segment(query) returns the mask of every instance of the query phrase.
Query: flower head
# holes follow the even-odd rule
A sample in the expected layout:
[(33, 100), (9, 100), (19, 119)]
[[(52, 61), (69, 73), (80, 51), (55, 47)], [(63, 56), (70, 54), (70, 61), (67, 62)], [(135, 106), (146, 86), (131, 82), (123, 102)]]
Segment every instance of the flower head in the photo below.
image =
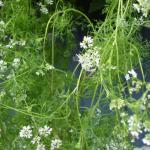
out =
[(137, 13), (142, 12), (144, 17), (147, 17), (150, 10), (150, 0), (137, 0), (138, 2), (138, 4), (133, 4), (134, 9), (135, 9), (139, 12)]
[(46, 125), (44, 127), (40, 127), (39, 130), (39, 135), (46, 137), (51, 134), (52, 128), (51, 128)]
[(147, 134), (142, 141), (143, 141), (143, 143), (149, 146), (150, 146), (150, 134)]
[(5, 61), (1, 60), (0, 61), (0, 73), (2, 73), (6, 71), (7, 67), (7, 63)]
[(0, 0), (0, 7), (3, 7), (4, 5), (4, 3)]
[(27, 138), (28, 139), (32, 137), (32, 131), (30, 126), (28, 125), (29, 126), (25, 126), (21, 129), (19, 134), (21, 138)]
[(36, 138), (35, 136), (31, 142), (33, 144), (37, 143), (38, 145), (41, 139), (39, 136), (36, 136)]
[(82, 69), (88, 72), (94, 72), (96, 69), (97, 68), (99, 67), (100, 60), (100, 56), (98, 51), (94, 49), (91, 49), (89, 50), (83, 54), (81, 54), (77, 55), (78, 59), (78, 61), (81, 65)]
[(45, 3), (51, 5), (53, 5), (53, 0), (45, 0)]
[(137, 73), (132, 69), (133, 70), (127, 72), (134, 78), (137, 78)]
[(47, 71), (55, 69), (55, 67), (47, 63), (45, 65), (45, 70)]
[(89, 48), (93, 46), (93, 39), (89, 36), (84, 36), (83, 40), (80, 44), (80, 46), (81, 48), (85, 49)]
[(133, 8), (136, 10), (137, 10), (138, 13), (140, 13), (140, 9), (141, 9), (139, 5), (140, 4), (133, 4)]
[(44, 6), (41, 2), (37, 4), (40, 6), (40, 10), (42, 14), (48, 14), (48, 10), (45, 5)]
[(138, 139), (140, 134), (141, 132), (142, 134), (142, 124), (138, 119), (136, 115), (134, 115), (130, 117), (128, 121), (129, 128), (130, 134), (131, 132), (132, 137)]
[(126, 74), (125, 77), (126, 81), (130, 80), (130, 78), (129, 74)]
[(15, 58), (12, 63), (12, 66), (16, 69), (19, 67), (20, 63), (20, 58)]
[(59, 139), (55, 139), (51, 141), (51, 146), (50, 150), (54, 150), (60, 148), (61, 144), (62, 146), (62, 141)]
[(39, 145), (38, 143), (36, 150), (46, 150), (45, 145), (41, 143)]

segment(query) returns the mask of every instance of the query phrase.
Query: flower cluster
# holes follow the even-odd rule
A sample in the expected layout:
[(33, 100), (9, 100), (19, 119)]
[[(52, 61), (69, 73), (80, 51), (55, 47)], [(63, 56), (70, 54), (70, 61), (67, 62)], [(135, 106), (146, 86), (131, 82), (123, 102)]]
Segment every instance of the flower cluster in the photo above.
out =
[(41, 143), (40, 142), (37, 146), (36, 150), (46, 150), (45, 145)]
[(128, 71), (128, 72), (125, 76), (126, 81), (131, 81), (131, 87), (129, 87), (129, 93), (132, 94), (134, 92), (139, 92), (142, 87), (143, 83), (139, 80), (138, 81), (137, 74), (133, 69), (130, 71)]
[(132, 78), (137, 78), (137, 73), (132, 69), (133, 70), (129, 71), (128, 72), (125, 76), (125, 78), (127, 81), (131, 79)]
[(95, 49), (91, 49), (89, 50), (83, 54), (81, 54), (77, 55), (78, 59), (78, 61), (81, 65), (82, 69), (88, 72), (94, 72), (96, 69), (97, 68), (99, 67), (100, 60), (100, 56), (98, 51)]
[(42, 5), (42, 3), (39, 3), (41, 13), (44, 14), (48, 14), (48, 10), (45, 5)]
[(45, 0), (45, 4), (43, 4), (40, 2), (39, 1), (38, 5), (40, 8), (41, 13), (44, 14), (48, 14), (49, 12), (46, 6), (49, 5), (53, 5), (53, 0)]
[(139, 136), (142, 132), (142, 125), (141, 121), (139, 121), (136, 115), (132, 115), (132, 117), (131, 115), (128, 121), (129, 130), (131, 135), (132, 135), (133, 139), (132, 141), (134, 141), (134, 139), (139, 139)]
[(20, 65), (20, 58), (15, 58), (12, 63), (12, 67), (15, 69), (19, 69), (18, 68)]
[(142, 83), (139, 79), (138, 81), (132, 81), (132, 86), (133, 87), (129, 88), (129, 93), (132, 94), (134, 92), (139, 92), (139, 91), (141, 88), (143, 84)]
[(59, 139), (55, 139), (51, 141), (51, 145), (50, 150), (54, 150), (60, 148), (62, 144), (62, 141)]
[(123, 148), (123, 150), (129, 150), (129, 145), (127, 145), (127, 144), (124, 139), (124, 142), (123, 140), (121, 141), (117, 141), (118, 139), (114, 140), (112, 140), (109, 142), (110, 143), (106, 145), (106, 149), (109, 150), (120, 150), (118, 149)]
[(0, 7), (3, 7), (4, 5), (3, 1), (0, 0)]
[(143, 141), (142, 139), (143, 143), (150, 146), (150, 122), (149, 121), (145, 121), (143, 124), (144, 129), (145, 133), (146, 131), (147, 133), (143, 139)]
[(93, 41), (92, 37), (88, 36), (84, 36), (83, 41), (80, 43), (80, 47), (87, 50), (86, 51), (84, 54), (79, 54), (75, 56), (77, 56), (77, 60), (79, 63), (80, 64), (81, 64), (82, 69), (88, 72), (94, 72), (96, 69), (97, 68), (99, 67), (100, 59), (100, 55), (98, 51), (98, 48), (97, 47), (93, 47)]
[(143, 143), (149, 146), (150, 146), (150, 134), (145, 134), (147, 135), (143, 138), (142, 142), (143, 140)]
[(39, 144), (41, 139), (40, 136), (35, 136), (31, 142), (33, 144), (37, 144), (35, 143)]
[(40, 76), (44, 76), (46, 71), (49, 71), (55, 69), (55, 67), (47, 63), (45, 64), (40, 66), (40, 68), (36, 71), (36, 75), (38, 76), (42, 75)]
[(45, 3), (49, 5), (53, 5), (53, 0), (45, 0)]
[(26, 42), (27, 41), (22, 40), (16, 41), (12, 39), (11, 39), (7, 45), (6, 44), (6, 48), (12, 49), (13, 48), (15, 47), (13, 46), (25, 46)]
[(0, 60), (0, 79), (3, 79), (5, 77), (5, 73), (7, 70), (7, 62), (3, 61), (5, 60)]
[(135, 4), (133, 4), (134, 9), (136, 9), (138, 13), (142, 12), (144, 17), (147, 17), (150, 10), (150, 0), (136, 0), (139, 2)]
[[(40, 127), (38, 130), (38, 136), (36, 133), (35, 137), (33, 133), (32, 127), (28, 125), (29, 126), (24, 126), (20, 131), (19, 136), (23, 139), (31, 139), (32, 137), (31, 143), (36, 146), (36, 150), (46, 150), (46, 145), (44, 145), (44, 143), (46, 139), (51, 134), (52, 130), (53, 129), (46, 125), (44, 127)], [(61, 140), (56, 138), (57, 139), (52, 139), (51, 142), (50, 146), (50, 150), (54, 150), (60, 148), (62, 144), (62, 141)]]
[(52, 130), (52, 128), (51, 128), (46, 125), (44, 127), (40, 127), (38, 131), (40, 136), (41, 136), (47, 137), (49, 134), (50, 136), (50, 134)]
[(80, 44), (80, 47), (84, 49), (85, 49), (89, 48), (93, 46), (93, 39), (89, 36), (85, 36), (84, 35), (83, 40)]
[(126, 105), (124, 100), (120, 99), (115, 99), (111, 101), (110, 106), (110, 110), (115, 109), (121, 109), (122, 108)]
[(146, 110), (147, 107), (149, 110), (150, 106), (150, 94), (146, 95), (145, 97), (143, 97), (141, 106), (141, 110)]
[(33, 135), (32, 134), (32, 130), (31, 126), (27, 125), (29, 126), (25, 126), (21, 129), (19, 134), (21, 138), (25, 138), (30, 139)]
[(3, 60), (0, 60), (0, 78), (3, 79), (8, 79), (12, 78), (12, 77), (14, 73), (13, 71), (15, 70), (16, 71), (19, 67), (21, 63), (20, 58), (14, 58), (14, 61), (13, 59), (12, 63), (9, 64)]

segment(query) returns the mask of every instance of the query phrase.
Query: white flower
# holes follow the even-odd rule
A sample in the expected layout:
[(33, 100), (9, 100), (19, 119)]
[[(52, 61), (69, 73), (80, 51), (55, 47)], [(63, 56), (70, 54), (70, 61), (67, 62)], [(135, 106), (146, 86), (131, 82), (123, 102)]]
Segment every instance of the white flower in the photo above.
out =
[(138, 13), (140, 13), (140, 9), (141, 9), (139, 4), (133, 4), (134, 9), (137, 10)]
[(29, 126), (25, 126), (21, 129), (19, 134), (21, 138), (28, 138), (28, 139), (32, 137), (32, 131), (30, 126), (28, 125)]
[(133, 6), (139, 13), (141, 11), (142, 12), (144, 17), (147, 17), (150, 10), (150, 0), (137, 0), (138, 2), (138, 4), (133, 4)]
[(82, 69), (88, 72), (94, 72), (96, 69), (97, 68), (99, 67), (100, 60), (100, 56), (98, 51), (93, 49), (89, 50), (83, 54), (81, 54), (77, 55), (78, 59), (78, 61), (81, 65)]
[(9, 44), (4, 47), (9, 48), (11, 48), (9, 49), (13, 48), (13, 46)]
[(10, 49), (14, 47), (16, 44), (16, 43), (12, 38), (7, 46), (6, 44), (6, 48), (10, 48)]
[(133, 69), (130, 71), (127, 72), (133, 76), (131, 77), (137, 78), (137, 74)]
[(62, 146), (62, 141), (59, 139), (55, 139), (51, 141), (51, 146), (50, 150), (54, 150), (60, 148), (61, 144)]
[(0, 22), (0, 26), (3, 26), (1, 27), (5, 26), (5, 23), (2, 19)]
[(150, 146), (150, 140), (149, 140), (145, 138), (141, 141), (143, 141), (143, 143)]
[(43, 14), (48, 14), (48, 10), (44, 4), (43, 6), (40, 2), (39, 5), (41, 7), (40, 10)]
[(53, 0), (45, 0), (46, 4), (53, 5)]
[(150, 100), (150, 94), (147, 95), (148, 100)]
[(138, 139), (139, 137), (139, 132), (135, 131), (132, 131), (130, 132), (132, 136)]
[(0, 7), (3, 7), (4, 5), (4, 3), (0, 0)]
[(26, 42), (25, 40), (19, 40), (21, 41), (16, 41), (16, 44), (21, 46), (25, 46)]
[(41, 3), (37, 3), (40, 7), (40, 11), (44, 14), (48, 14), (48, 10), (45, 5), (44, 5), (40, 2)]
[(51, 65), (47, 63), (45, 65), (45, 70), (47, 71), (55, 69), (53, 68), (56, 68)]
[(51, 128), (46, 125), (42, 128), (41, 126), (39, 129), (39, 135), (42, 136), (46, 137), (51, 134), (52, 128)]
[(38, 144), (36, 150), (46, 150), (46, 149), (44, 144)]
[(0, 61), (0, 73), (2, 73), (6, 71), (7, 67), (7, 63), (5, 61), (1, 60)]
[(20, 58), (15, 58), (12, 63), (12, 66), (16, 69), (19, 67), (20, 63)]
[(93, 45), (93, 39), (89, 36), (84, 36), (83, 40), (80, 44), (80, 47), (85, 49), (88, 48), (92, 47)]
[(142, 140), (144, 144), (145, 144), (149, 146), (150, 146), (150, 134), (147, 134), (143, 140)]
[(40, 11), (44, 14), (48, 14), (48, 9), (45, 7), (41, 7)]
[(142, 124), (138, 119), (136, 115), (134, 115), (130, 117), (128, 121), (129, 129), (130, 132), (133, 137), (134, 138), (138, 139), (140, 134), (141, 132), (142, 134)]
[(37, 143), (38, 145), (41, 139), (39, 136), (36, 136), (36, 138), (35, 136), (31, 142), (33, 144)]
[(42, 75), (40, 76), (44, 76), (46, 74), (42, 71), (44, 70), (39, 69), (41, 70), (36, 71), (36, 75), (38, 76)]
[(130, 78), (129, 74), (126, 74), (125, 77), (126, 81), (130, 80)]

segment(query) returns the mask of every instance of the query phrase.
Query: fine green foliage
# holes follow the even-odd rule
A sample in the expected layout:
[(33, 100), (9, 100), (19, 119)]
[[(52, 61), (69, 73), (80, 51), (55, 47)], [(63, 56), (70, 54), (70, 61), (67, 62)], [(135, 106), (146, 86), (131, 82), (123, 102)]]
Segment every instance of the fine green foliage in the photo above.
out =
[[(0, 13), (1, 17), (0, 24), (0, 150), (56, 150), (54, 149), (66, 150), (133, 150), (135, 140), (141, 140), (146, 145), (150, 146), (150, 84), (146, 80), (146, 72), (144, 69), (144, 59), (149, 58), (149, 41), (142, 41), (140, 34), (141, 28), (150, 24), (149, 19), (149, 1), (129, 0), (125, 1), (121, 0), (105, 0), (105, 7), (103, 1), (100, 6), (104, 6), (103, 12), (105, 16), (104, 22), (99, 20), (93, 24), (86, 14), (77, 9), (74, 2), (68, 2), (61, 0), (40, 0), (37, 2), (33, 0), (5, 0), (0, 2)], [(76, 40), (77, 28), (86, 32), (81, 42)], [(72, 61), (74, 56), (76, 65), (73, 71), (68, 67)], [(73, 49), (79, 49), (79, 45), (82, 50), (73, 56)], [(142, 140), (138, 137), (143, 133), (146, 135)], [(135, 98), (134, 94), (139, 94), (139, 98)], [(92, 10), (94, 11), (94, 4), (91, 3)], [(99, 10), (97, 4), (95, 10)]]

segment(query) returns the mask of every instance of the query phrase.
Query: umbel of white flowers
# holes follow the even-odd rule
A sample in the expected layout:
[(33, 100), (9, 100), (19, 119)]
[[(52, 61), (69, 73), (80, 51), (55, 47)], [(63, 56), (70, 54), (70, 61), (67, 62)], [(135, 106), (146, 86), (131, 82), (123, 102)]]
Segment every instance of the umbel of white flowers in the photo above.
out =
[(4, 5), (4, 3), (0, 0), (0, 7), (3, 7)]
[(128, 126), (130, 133), (131, 134), (133, 138), (133, 143), (134, 141), (134, 139), (138, 139), (140, 134), (142, 133), (142, 124), (139, 119), (138, 119), (136, 115), (132, 115), (129, 119), (128, 122)]
[(150, 0), (137, 0), (138, 3), (134, 4), (133, 5), (134, 9), (136, 9), (138, 13), (142, 12), (144, 17), (147, 17), (150, 10)]
[(77, 61), (78, 59), (79, 64), (81, 64), (82, 69), (88, 72), (94, 72), (96, 69), (97, 68), (99, 67), (100, 59), (100, 55), (97, 47), (93, 47), (93, 41), (92, 37), (88, 36), (84, 36), (83, 41), (80, 43), (80, 47), (87, 50), (86, 51), (86, 52), (82, 54), (78, 54), (77, 57)]
[(137, 73), (132, 69), (133, 70), (129, 71), (128, 72), (125, 76), (126, 81), (130, 80), (132, 78), (137, 78)]
[(96, 69), (97, 68), (99, 67), (100, 59), (100, 57), (99, 52), (93, 49), (91, 49), (89, 50), (83, 54), (81, 54), (77, 55), (79, 64), (81, 64), (82, 69), (88, 72), (94, 72)]
[(50, 150), (54, 150), (60, 148), (61, 144), (62, 146), (62, 141), (59, 139), (55, 139), (51, 141), (51, 146)]
[(148, 134), (144, 137), (142, 141), (143, 141), (143, 143), (149, 146), (150, 146), (150, 133)]
[(84, 36), (83, 39), (83, 40), (84, 41), (80, 42), (80, 47), (84, 49), (85, 49), (89, 48), (93, 46), (93, 41), (92, 37), (88, 36)]
[(19, 134), (21, 138), (25, 138), (30, 139), (32, 136), (32, 131), (31, 126), (27, 125), (29, 126), (25, 126), (21, 129)]

